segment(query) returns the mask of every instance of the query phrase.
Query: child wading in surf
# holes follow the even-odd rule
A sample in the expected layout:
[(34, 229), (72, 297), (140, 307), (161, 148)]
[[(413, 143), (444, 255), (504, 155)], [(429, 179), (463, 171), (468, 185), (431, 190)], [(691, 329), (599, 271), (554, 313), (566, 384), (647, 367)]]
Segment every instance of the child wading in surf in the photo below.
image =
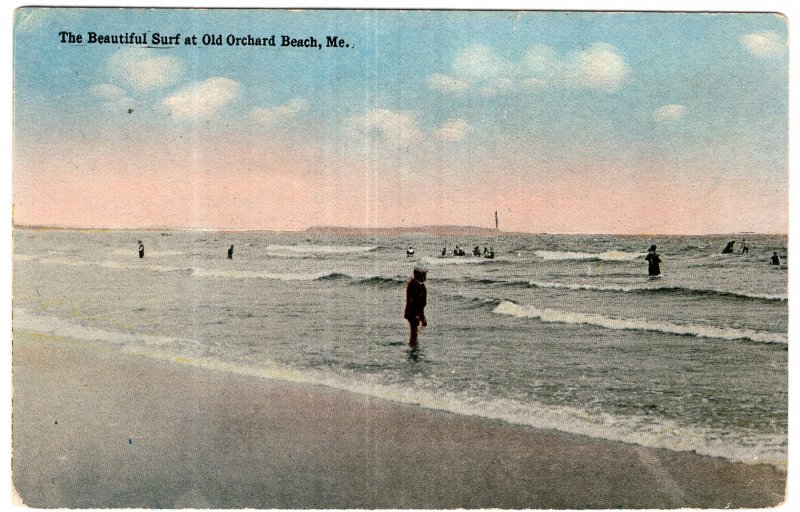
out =
[(406, 290), (406, 304), (404, 313), (404, 317), (408, 320), (410, 326), (409, 345), (412, 350), (417, 350), (418, 336), (420, 326), (427, 326), (427, 322), (424, 314), (424, 310), (427, 300), (427, 292), (425, 283), (427, 271), (422, 265), (418, 265), (414, 268), (413, 277), (409, 279)]

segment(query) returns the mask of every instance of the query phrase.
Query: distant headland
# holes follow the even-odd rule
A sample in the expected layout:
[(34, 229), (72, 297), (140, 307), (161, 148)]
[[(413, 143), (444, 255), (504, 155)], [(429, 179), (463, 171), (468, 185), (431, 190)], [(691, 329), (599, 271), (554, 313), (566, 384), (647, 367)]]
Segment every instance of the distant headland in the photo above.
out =
[(24, 230), (55, 230), (98, 231), (121, 230), (128, 231), (208, 231), (231, 232), (270, 232), (305, 233), (323, 235), (356, 236), (383, 235), (387, 236), (413, 234), (427, 234), (437, 236), (471, 235), (476, 236), (493, 236), (502, 233), (496, 229), (471, 226), (437, 225), (410, 227), (378, 227), (372, 228), (337, 226), (312, 226), (304, 230), (290, 231), (249, 229), (245, 230), (194, 228), (181, 228), (158, 226), (132, 228), (128, 227), (123, 228), (113, 227), (77, 227), (15, 224), (13, 228)]

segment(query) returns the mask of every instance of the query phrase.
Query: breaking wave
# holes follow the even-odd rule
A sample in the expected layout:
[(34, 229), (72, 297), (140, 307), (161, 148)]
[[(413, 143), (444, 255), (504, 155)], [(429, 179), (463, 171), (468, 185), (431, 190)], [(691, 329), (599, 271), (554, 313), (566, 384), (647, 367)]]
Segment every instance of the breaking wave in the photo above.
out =
[(545, 260), (574, 260), (597, 261), (632, 261), (644, 257), (647, 253), (631, 253), (619, 251), (609, 251), (601, 253), (566, 252), (558, 251), (534, 251), (535, 255)]
[(788, 297), (783, 294), (763, 294), (732, 291), (675, 286), (655, 286), (617, 285), (613, 284), (605, 285), (581, 284), (548, 282), (534, 281), (529, 281), (528, 286), (536, 288), (564, 289), (573, 290), (602, 291), (633, 293), (671, 293), (694, 294), (713, 296), (731, 297), (772, 301), (786, 301)]
[(303, 254), (307, 255), (322, 254), (343, 254), (364, 253), (377, 250), (380, 247), (374, 246), (357, 246), (335, 245), (266, 245), (265, 250), (271, 253), (284, 254)]
[(520, 305), (510, 301), (503, 301), (494, 309), (492, 313), (524, 318), (534, 318), (546, 323), (560, 323), (578, 325), (593, 325), (609, 329), (660, 332), (660, 333), (729, 340), (735, 340), (744, 339), (759, 343), (776, 344), (788, 344), (788, 338), (786, 334), (748, 329), (740, 329), (694, 324), (679, 324), (670, 322), (633, 318), (620, 318), (597, 314), (585, 313), (548, 309), (541, 309), (525, 305)]

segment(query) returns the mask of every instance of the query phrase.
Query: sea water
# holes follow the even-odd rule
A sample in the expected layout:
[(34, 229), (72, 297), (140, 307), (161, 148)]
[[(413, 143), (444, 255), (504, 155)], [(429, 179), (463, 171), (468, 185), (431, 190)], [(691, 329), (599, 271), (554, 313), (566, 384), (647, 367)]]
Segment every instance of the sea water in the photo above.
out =
[[(334, 387), (418, 406), (617, 441), (784, 466), (787, 448), (787, 268), (768, 264), (773, 251), (786, 256), (786, 236), (747, 235), (750, 254), (720, 254), (730, 236), (681, 236), (517, 235), (440, 237), (424, 234), (348, 237), (307, 233), (95, 230), (14, 230), (14, 331), (59, 335), (137, 353), (225, 371)], [(418, 262), (428, 267), (428, 326), (420, 334), (421, 354), (411, 359), (407, 349), (408, 326), (403, 317), (405, 283)], [(645, 252), (655, 242), (663, 259), (661, 279), (648, 279)], [(474, 245), (493, 247), (496, 258), (451, 255), (455, 243), (470, 252)], [(144, 242), (146, 255), (139, 259), (137, 239)], [(413, 258), (405, 255), (409, 244), (417, 249)], [(229, 245), (234, 245), (234, 259), (226, 259)]]

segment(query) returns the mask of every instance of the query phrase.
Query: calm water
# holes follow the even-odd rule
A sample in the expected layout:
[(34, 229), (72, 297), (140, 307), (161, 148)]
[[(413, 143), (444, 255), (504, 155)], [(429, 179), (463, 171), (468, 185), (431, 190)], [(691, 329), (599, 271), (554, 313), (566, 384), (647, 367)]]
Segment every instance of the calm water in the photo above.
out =
[[(127, 231), (14, 231), (14, 330), (58, 334), (135, 352), (243, 373), (325, 385), (427, 407), (655, 447), (694, 451), (741, 461), (785, 464), (787, 437), (787, 270), (767, 264), (773, 251), (786, 256), (785, 236), (748, 235), (751, 254), (719, 254), (726, 241), (735, 237), (642, 237), (543, 235), (450, 239), (421, 235), (349, 238), (303, 234)], [(421, 335), (422, 354), (416, 362), (406, 352), (407, 324), (402, 317), (405, 281), (419, 260), (428, 265), (429, 325)], [(473, 245), (493, 246), (497, 258), (437, 257), (446, 244), (450, 255), (456, 242), (469, 251)], [(663, 260), (661, 280), (648, 280), (644, 254), (651, 243), (657, 243)], [(138, 239), (145, 241), (146, 257), (140, 261), (136, 253)], [(404, 257), (409, 243), (418, 250), (415, 258)], [(227, 247), (235, 244), (234, 260), (226, 260)]]

